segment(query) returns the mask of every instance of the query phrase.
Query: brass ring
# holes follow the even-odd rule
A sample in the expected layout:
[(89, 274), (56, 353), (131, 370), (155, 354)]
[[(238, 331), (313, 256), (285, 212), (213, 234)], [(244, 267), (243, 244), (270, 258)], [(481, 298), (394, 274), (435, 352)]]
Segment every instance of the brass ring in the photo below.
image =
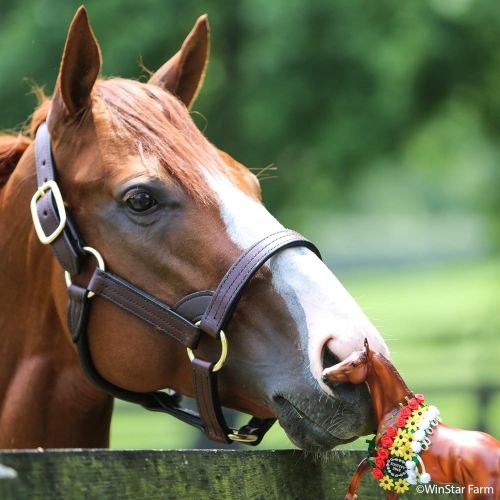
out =
[[(103, 259), (101, 255), (98, 251), (91, 247), (86, 246), (82, 248), (85, 252), (93, 255), (97, 262), (97, 266), (101, 271), (105, 271), (105, 264)], [(64, 273), (65, 281), (68, 288), (72, 283), (71, 276), (67, 270)], [(87, 295), (88, 298), (92, 298), (96, 293), (90, 290)]]
[[(220, 331), (221, 350), (221, 354), (219, 359), (214, 365), (211, 372), (216, 372), (220, 370), (223, 366), (227, 357), (228, 349), (227, 339), (223, 330)], [(187, 347), (188, 356), (191, 362), (192, 362), (195, 357), (193, 350)], [(199, 326), (200, 322), (201, 321), (195, 322), (195, 326)]]
[(233, 441), (244, 443), (250, 443), (255, 442), (259, 439), (257, 435), (244, 434), (240, 434), (238, 430), (233, 430), (233, 432), (228, 434), (227, 437)]

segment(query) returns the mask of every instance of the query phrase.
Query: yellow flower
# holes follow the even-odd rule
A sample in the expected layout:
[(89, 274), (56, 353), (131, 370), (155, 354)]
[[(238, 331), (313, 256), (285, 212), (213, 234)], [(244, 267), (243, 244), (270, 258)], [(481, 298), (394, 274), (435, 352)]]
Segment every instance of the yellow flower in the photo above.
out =
[(420, 406), (419, 409), (413, 411), (419, 413), (420, 412), (422, 413), (422, 417), (429, 409), (429, 405), (423, 405), (425, 406)]
[(420, 422), (427, 411), (428, 410), (428, 406), (424, 406), (426, 407), (420, 408), (418, 409), (413, 411), (411, 417), (413, 420), (414, 418), (417, 423), (421, 423)]
[(409, 431), (417, 431), (418, 429), (418, 425), (419, 421), (418, 421), (412, 417), (410, 417), (407, 421), (405, 428)]
[(391, 454), (397, 457), (402, 457), (404, 453), (404, 450), (407, 449), (407, 445), (399, 440), (397, 440), (390, 449)]
[(406, 429), (398, 428), (398, 432), (396, 438), (394, 439), (397, 439), (406, 440), (406, 439), (408, 435), (408, 431), (404, 430)]
[(412, 444), (415, 440), (413, 433), (409, 431), (406, 431), (406, 433), (404, 439), (405, 444), (411, 447)]
[(393, 444), (390, 449), (391, 450), (396, 447), (401, 447), (405, 445), (405, 441), (403, 439), (399, 438), (395, 438), (393, 442)]
[(411, 446), (408, 446), (404, 448), (402, 453), (401, 458), (406, 461), (411, 459), (413, 455), (413, 452)]
[(410, 420), (413, 420), (418, 425), (422, 419), (423, 417), (422, 415), (418, 415), (418, 414), (419, 413), (414, 411), (410, 418)]
[(404, 493), (404, 492), (409, 490), (409, 483), (404, 479), (399, 479), (395, 482), (394, 487), (396, 493)]
[(411, 446), (411, 445), (414, 440), (413, 433), (409, 431), (403, 429), (399, 429), (397, 435), (394, 439), (394, 441), (393, 446), (402, 447), (409, 445)]
[(379, 482), (380, 487), (384, 489), (385, 490), (390, 490), (392, 489), (394, 485), (394, 481), (391, 479), (389, 475), (385, 475)]

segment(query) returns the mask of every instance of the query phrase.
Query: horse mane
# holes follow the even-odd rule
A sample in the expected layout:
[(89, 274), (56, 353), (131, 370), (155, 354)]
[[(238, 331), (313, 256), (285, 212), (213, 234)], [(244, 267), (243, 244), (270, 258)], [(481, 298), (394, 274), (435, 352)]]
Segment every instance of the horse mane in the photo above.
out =
[(25, 133), (34, 139), (36, 132), (38, 128), (47, 118), (50, 109), (51, 101), (43, 92), (43, 90), (39, 88), (35, 88), (34, 92), (37, 96), (39, 102), (38, 106), (33, 113), (29, 124), (26, 128)]
[(17, 165), (22, 156), (31, 143), (30, 139), (20, 133), (16, 135), (0, 135), (0, 189), (4, 186)]
[(22, 128), (20, 132), (15, 133), (6, 133), (0, 134), (0, 189), (4, 186), (12, 174), (24, 153), (31, 144), (37, 129), (40, 124), (45, 121), (50, 107), (50, 101), (44, 94), (42, 89), (38, 87), (33, 87), (33, 93), (37, 96), (38, 102), (38, 106), (35, 110), (30, 119)]

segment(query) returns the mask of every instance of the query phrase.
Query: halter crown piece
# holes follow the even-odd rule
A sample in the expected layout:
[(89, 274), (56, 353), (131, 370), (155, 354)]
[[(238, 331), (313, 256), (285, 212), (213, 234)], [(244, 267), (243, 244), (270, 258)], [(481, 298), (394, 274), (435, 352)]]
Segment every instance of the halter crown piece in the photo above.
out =
[[(88, 377), (96, 386), (114, 397), (138, 404), (150, 410), (168, 413), (201, 430), (212, 440), (227, 443), (236, 441), (255, 446), (275, 422), (275, 418), (261, 419), (254, 417), (240, 429), (229, 428), (225, 421), (218, 395), (217, 373), (223, 367), (228, 349), (228, 342), (224, 333), (245, 287), (256, 273), (273, 255), (292, 247), (306, 247), (322, 258), (316, 246), (297, 233), (286, 229), (268, 235), (245, 251), (228, 270), (215, 291), (200, 291), (187, 295), (173, 306), (166, 304), (118, 276), (105, 270), (105, 261), (97, 250), (84, 244), (65, 206), (63, 196), (57, 182), (57, 176), (51, 150), (51, 140), (46, 123), (42, 123), (36, 132), (35, 151), (37, 182), (38, 188), (31, 201), (31, 211), (35, 230), (42, 244), (49, 245), (64, 271), (68, 290), (68, 325), (84, 371)], [(143, 393), (130, 391), (113, 384), (101, 376), (94, 365), (88, 343), (87, 330), (92, 301), (96, 294), (152, 326), (161, 334), (168, 336), (186, 346), (192, 365), (193, 385), (199, 413), (178, 406), (182, 396), (172, 391), (158, 391)], [(194, 353), (203, 333), (221, 341), (221, 358), (215, 363), (198, 358)], [(90, 255), (96, 259), (97, 267), (85, 288), (72, 282)]]
[(433, 434), (433, 428), (441, 422), (439, 410), (434, 406), (427, 405), (423, 394), (415, 394), (412, 398), (406, 397), (404, 403), (400, 403), (400, 410), (392, 416), (391, 421), (384, 428), (384, 432), (377, 434), (372, 440), (368, 441), (368, 461), (372, 468), (372, 476), (379, 481), (379, 486), (386, 491), (393, 491), (397, 493), (404, 493), (409, 490), (409, 485), (424, 484), (429, 483), (431, 479), (420, 456), (420, 452), (429, 448), (431, 441), (429, 436)]

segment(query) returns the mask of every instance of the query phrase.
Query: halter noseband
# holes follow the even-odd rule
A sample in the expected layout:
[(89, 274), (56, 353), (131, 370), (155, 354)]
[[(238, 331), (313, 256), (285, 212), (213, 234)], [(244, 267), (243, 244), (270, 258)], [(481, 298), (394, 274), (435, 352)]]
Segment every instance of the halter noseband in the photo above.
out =
[[(291, 247), (306, 247), (321, 257), (316, 247), (297, 233), (289, 230), (282, 230), (269, 235), (256, 243), (242, 254), (228, 270), (215, 291), (201, 291), (187, 295), (174, 306), (169, 306), (123, 279), (105, 270), (105, 263), (98, 251), (84, 244), (65, 206), (56, 177), (56, 172), (51, 151), (51, 140), (46, 123), (42, 123), (36, 132), (35, 151), (37, 182), (38, 188), (31, 201), (31, 211), (35, 230), (41, 242), (50, 246), (56, 258), (64, 270), (68, 291), (68, 324), (73, 340), (76, 345), (82, 367), (87, 376), (96, 386), (114, 397), (141, 405), (150, 410), (168, 413), (201, 430), (212, 440), (227, 443), (237, 441), (251, 445), (257, 445), (274, 422), (275, 418), (263, 419), (252, 417), (248, 423), (239, 429), (231, 429), (225, 422), (218, 395), (217, 372), (223, 366), (227, 350), (227, 341), (224, 331), (246, 286), (263, 264), (275, 254)], [(193, 384), (199, 414), (179, 406), (181, 396), (173, 391), (158, 391), (143, 393), (130, 391), (113, 384), (101, 376), (94, 365), (88, 343), (87, 329), (92, 299), (96, 295), (103, 298), (154, 327), (162, 334), (169, 336), (186, 347), (192, 364)], [(222, 348), (221, 358), (215, 363), (198, 358), (193, 354), (203, 333), (220, 340)], [(90, 254), (96, 258), (97, 266), (86, 288), (72, 283), (71, 277), (80, 274), (83, 262)]]

